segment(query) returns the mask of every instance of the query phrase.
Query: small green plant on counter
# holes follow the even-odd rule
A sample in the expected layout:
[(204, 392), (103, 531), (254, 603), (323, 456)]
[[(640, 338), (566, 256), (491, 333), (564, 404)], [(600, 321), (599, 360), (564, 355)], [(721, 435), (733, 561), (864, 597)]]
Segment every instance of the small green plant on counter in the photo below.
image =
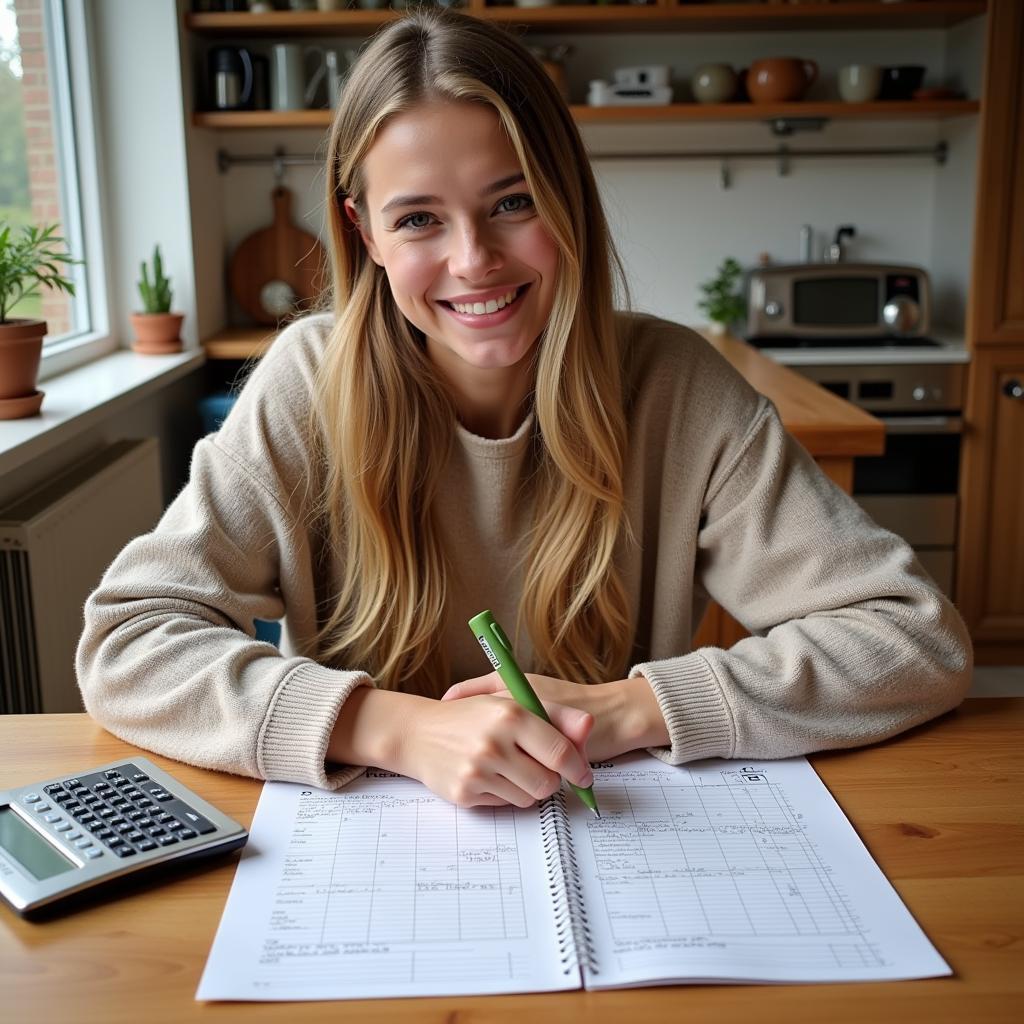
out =
[(143, 302), (143, 309), (145, 313), (166, 313), (170, 311), (173, 293), (170, 284), (170, 279), (164, 276), (162, 260), (158, 244), (154, 249), (153, 260), (153, 278), (151, 283), (146, 262), (141, 261), (141, 279), (138, 283), (138, 289)]
[(66, 248), (65, 240), (56, 234), (59, 225), (53, 224), (41, 228), (34, 225), (22, 226), (20, 237), (12, 237), (12, 228), (8, 223), (0, 231), (0, 323), (7, 323), (10, 312), (24, 299), (38, 294), (40, 285), (61, 290), (74, 297), (75, 285), (62, 272), (59, 264), (69, 267), (84, 262), (72, 258), (67, 251), (60, 252), (58, 248)]
[(741, 265), (733, 258), (727, 257), (719, 266), (715, 277), (700, 284), (703, 296), (698, 302), (698, 307), (712, 322), (726, 326), (743, 319), (746, 314), (746, 302), (738, 286), (743, 272)]

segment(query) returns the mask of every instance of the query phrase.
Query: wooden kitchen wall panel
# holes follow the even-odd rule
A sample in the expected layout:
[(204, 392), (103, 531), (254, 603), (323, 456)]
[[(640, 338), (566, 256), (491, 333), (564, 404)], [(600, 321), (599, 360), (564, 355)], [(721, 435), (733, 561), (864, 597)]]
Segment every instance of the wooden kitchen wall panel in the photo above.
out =
[(1024, 456), (1024, 396), (1015, 397), (1024, 386), (1024, 347), (989, 346), (975, 351), (969, 378), (961, 485), (962, 504), (958, 546), (957, 605), (972, 632), (978, 664), (1024, 663)]
[(994, 0), (990, 3), (981, 130), (982, 144), (977, 182), (975, 254), (968, 320), (969, 341), (973, 345), (992, 343), (1024, 343), (1024, 57), (1024, 2), (1020, 0)]

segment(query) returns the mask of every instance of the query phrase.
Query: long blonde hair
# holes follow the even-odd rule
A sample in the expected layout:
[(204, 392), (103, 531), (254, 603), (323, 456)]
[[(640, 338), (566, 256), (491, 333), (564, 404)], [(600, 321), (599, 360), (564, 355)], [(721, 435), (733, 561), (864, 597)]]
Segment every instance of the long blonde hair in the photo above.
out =
[(327, 549), (341, 576), (317, 638), (321, 658), (370, 672), (381, 686), (437, 695), (450, 684), (448, 658), (442, 642), (449, 571), (435, 518), (437, 484), (453, 443), (456, 412), (451, 396), (426, 353), (422, 333), (405, 319), (392, 297), (385, 271), (372, 260), (343, 207), (348, 196), (368, 224), (362, 161), (385, 121), (427, 100), (486, 103), (496, 111), (517, 155), (538, 212), (561, 254), (552, 312), (533, 357), (536, 370), (532, 485), (535, 502), (516, 628), (529, 629), (537, 670), (580, 682), (602, 682), (625, 675), (634, 629), (627, 596), (613, 557), (619, 536), (632, 537), (624, 512), (623, 469), (627, 440), (620, 350), (613, 306), (613, 275), (628, 304), (626, 277), (613, 246), (586, 153), (570, 113), (542, 66), (506, 30), (446, 10), (419, 10), (381, 30), (369, 43), (348, 78), (330, 133), (327, 169), (327, 202), (335, 321), (316, 385), (312, 412), (324, 479), (319, 512), (326, 529)]

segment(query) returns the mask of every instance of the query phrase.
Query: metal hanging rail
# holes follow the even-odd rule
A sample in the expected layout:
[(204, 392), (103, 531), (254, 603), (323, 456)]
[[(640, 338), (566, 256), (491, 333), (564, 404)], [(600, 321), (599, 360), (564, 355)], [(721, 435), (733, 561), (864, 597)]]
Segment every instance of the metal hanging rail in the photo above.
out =
[[(626, 151), (588, 154), (591, 160), (691, 160), (720, 161), (719, 178), (722, 189), (730, 189), (732, 182), (730, 161), (775, 159), (779, 176), (787, 176), (793, 159), (928, 157), (940, 166), (945, 164), (948, 154), (948, 142), (940, 141), (933, 145), (920, 147), (793, 149), (782, 143), (773, 149), (737, 149), (658, 151)], [(270, 154), (234, 155), (220, 149), (217, 154), (218, 170), (223, 174), (236, 165), (274, 165), (275, 180), (280, 183), (287, 166), (323, 165), (323, 158), (312, 154), (288, 154), (281, 147)]]

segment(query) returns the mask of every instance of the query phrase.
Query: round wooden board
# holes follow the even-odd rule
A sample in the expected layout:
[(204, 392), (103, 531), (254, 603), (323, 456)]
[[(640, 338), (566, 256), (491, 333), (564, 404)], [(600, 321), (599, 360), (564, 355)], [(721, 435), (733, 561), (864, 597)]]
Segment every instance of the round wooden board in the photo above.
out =
[(293, 225), (291, 218), (292, 193), (282, 186), (276, 186), (271, 194), (274, 211), (273, 223), (268, 227), (255, 232), (241, 242), (232, 256), (229, 267), (229, 282), (232, 293), (242, 310), (258, 324), (277, 324), (285, 315), (266, 309), (261, 302), (261, 291), (270, 281), (282, 281), (290, 285), (296, 296), (296, 306), (307, 305), (317, 296), (323, 280), (322, 273), (326, 271), (326, 260), (323, 247), (314, 235)]

